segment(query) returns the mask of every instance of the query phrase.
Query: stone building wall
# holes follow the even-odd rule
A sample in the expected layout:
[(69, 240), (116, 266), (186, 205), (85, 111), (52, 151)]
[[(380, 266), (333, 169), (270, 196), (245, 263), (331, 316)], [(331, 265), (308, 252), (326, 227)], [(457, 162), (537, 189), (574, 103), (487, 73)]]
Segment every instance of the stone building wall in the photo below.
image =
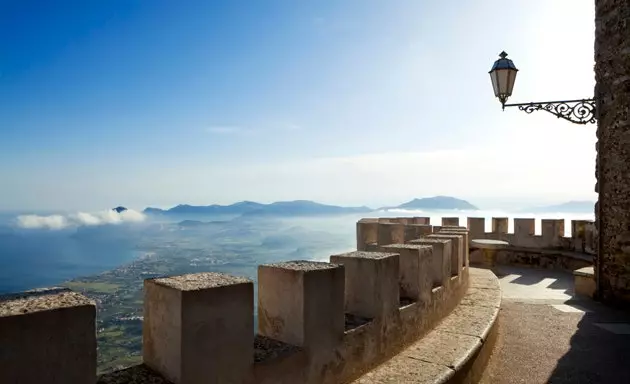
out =
[(596, 191), (600, 194), (596, 208), (596, 226), (598, 234), (596, 274), (598, 282), (598, 293), (601, 299), (607, 301), (630, 302), (630, 118), (629, 114), (630, 102), (630, 0), (595, 0), (595, 8), (595, 73), (596, 79), (595, 98), (598, 102), (598, 114), (596, 176), (597, 180)]

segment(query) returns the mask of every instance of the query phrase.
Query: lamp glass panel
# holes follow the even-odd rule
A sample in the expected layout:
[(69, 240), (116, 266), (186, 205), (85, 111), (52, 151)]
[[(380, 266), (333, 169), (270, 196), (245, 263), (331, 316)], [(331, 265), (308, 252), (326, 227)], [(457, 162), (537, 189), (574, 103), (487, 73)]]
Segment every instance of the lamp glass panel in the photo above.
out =
[(506, 95), (511, 96), (515, 82), (516, 74), (517, 76), (517, 72), (518, 71), (510, 69), (512, 70), (507, 70), (508, 72), (508, 78), (506, 84)]
[(499, 93), (499, 95), (508, 95), (509, 73), (510, 71), (507, 69), (498, 69), (497, 71), (496, 69), (497, 82)]
[(495, 97), (498, 97), (499, 95), (499, 89), (497, 71), (495, 70), (490, 73), (490, 76), (492, 84)]

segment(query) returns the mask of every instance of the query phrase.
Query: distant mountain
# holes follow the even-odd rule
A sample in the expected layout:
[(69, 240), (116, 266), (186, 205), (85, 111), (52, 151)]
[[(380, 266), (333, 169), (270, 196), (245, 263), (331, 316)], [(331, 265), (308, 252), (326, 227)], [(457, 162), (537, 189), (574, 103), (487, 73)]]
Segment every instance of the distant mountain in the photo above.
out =
[(122, 206), (119, 206), (112, 209), (112, 210), (118, 213), (121, 213), (128, 210), (127, 208)]
[(563, 203), (554, 205), (534, 207), (528, 209), (522, 210), (525, 211), (534, 213), (543, 212), (574, 213), (594, 213), (594, 208), (595, 202), (591, 201), (570, 201)]
[(323, 215), (333, 215), (371, 212), (372, 209), (364, 206), (360, 207), (346, 207), (327, 205), (305, 200), (296, 200), (298, 201), (277, 202), (267, 205), (256, 210), (250, 211), (243, 214), (245, 216), (300, 216)]
[(144, 214), (159, 215), (173, 215), (177, 214), (198, 215), (241, 215), (249, 217), (264, 216), (301, 216), (324, 215), (330, 215), (371, 212), (373, 209), (366, 207), (346, 207), (327, 205), (305, 200), (297, 200), (295, 201), (277, 202), (269, 204), (264, 204), (246, 201), (225, 206), (219, 205), (200, 206), (180, 205), (167, 210), (149, 207), (144, 210)]
[(239, 215), (251, 211), (259, 209), (266, 205), (248, 201), (244, 201), (225, 206), (221, 205), (195, 206), (184, 204), (175, 206), (175, 207), (165, 210), (149, 207), (144, 210), (144, 214), (151, 214), (156, 215), (165, 214), (169, 214), (218, 215)]
[(434, 196), (436, 197), (422, 198), (417, 198), (394, 207), (385, 207), (380, 209), (386, 210), (389, 209), (425, 210), (478, 210), (478, 208), (467, 201), (448, 196)]

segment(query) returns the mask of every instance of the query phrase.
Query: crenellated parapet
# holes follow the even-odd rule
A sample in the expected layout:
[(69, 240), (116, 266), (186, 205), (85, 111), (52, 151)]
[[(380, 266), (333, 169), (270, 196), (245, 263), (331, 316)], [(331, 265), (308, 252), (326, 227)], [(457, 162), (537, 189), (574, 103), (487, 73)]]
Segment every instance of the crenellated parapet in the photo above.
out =
[[(357, 224), (357, 251), (330, 256), (330, 262), (292, 261), (258, 266), (258, 295), (254, 295), (254, 283), (246, 278), (211, 272), (146, 279), (144, 286), (143, 365), (96, 377), (96, 305), (84, 296), (66, 289), (53, 289), (0, 297), (0, 383), (38, 382), (71, 384), (156, 383), (197, 384), (206, 383), (334, 383), (349, 382), (382, 363), (428, 332), (458, 304), (468, 287), (468, 231), (455, 221), (445, 220), (437, 232), (424, 217), (395, 219), (362, 219)], [(258, 327), (254, 329), (254, 301), (257, 301)]]
[(511, 246), (516, 247), (555, 250), (560, 250), (590, 254), (595, 254), (595, 231), (593, 222), (585, 220), (571, 220), (571, 236), (565, 236), (565, 219), (541, 219), (541, 235), (535, 235), (535, 218), (514, 218), (513, 234), (508, 232), (508, 218), (492, 218), (492, 232), (485, 232), (485, 218), (468, 218), (468, 226), (471, 238), (484, 239), (491, 239), (507, 241)]
[[(425, 224), (430, 222), (430, 218), (407, 218), (403, 220), (397, 218), (379, 219), (362, 219), (357, 224), (357, 249), (370, 249), (382, 244), (389, 243), (393, 240), (408, 242), (410, 238), (421, 236), (451, 228), (465, 228), (468, 232), (468, 245), (472, 239), (490, 239), (507, 241), (513, 247), (568, 251), (589, 254), (595, 254), (595, 241), (596, 235), (593, 221), (584, 220), (571, 220), (571, 236), (565, 236), (565, 219), (541, 219), (541, 235), (535, 235), (535, 218), (514, 218), (513, 234), (509, 232), (509, 219), (505, 217), (495, 217), (491, 219), (491, 231), (486, 233), (486, 218), (468, 217), (466, 227), (459, 227), (459, 217), (442, 217), (441, 226)], [(379, 225), (371, 224), (378, 221)], [(424, 224), (414, 224), (420, 221)]]

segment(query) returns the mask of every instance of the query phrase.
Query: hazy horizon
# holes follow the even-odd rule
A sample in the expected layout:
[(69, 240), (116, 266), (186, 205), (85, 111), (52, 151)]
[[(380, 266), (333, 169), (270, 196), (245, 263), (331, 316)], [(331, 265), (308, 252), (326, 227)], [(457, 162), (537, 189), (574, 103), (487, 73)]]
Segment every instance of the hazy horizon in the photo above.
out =
[[(19, 214), (27, 212), (35, 214), (46, 214), (82, 212), (99, 212), (108, 211), (117, 206), (122, 206), (137, 211), (142, 211), (147, 208), (156, 208), (165, 210), (181, 205), (202, 206), (219, 205), (226, 206), (246, 201), (264, 204), (270, 204), (276, 202), (281, 202), (307, 200), (322, 204), (345, 207), (367, 207), (371, 209), (377, 210), (384, 207), (393, 207), (405, 203), (414, 199), (431, 198), (436, 196), (433, 195), (429, 196), (422, 196), (410, 197), (406, 200), (397, 200), (389, 199), (379, 203), (368, 204), (359, 202), (352, 204), (345, 204), (328, 201), (329, 202), (296, 198), (283, 200), (243, 200), (227, 201), (222, 203), (214, 202), (210, 202), (193, 204), (183, 201), (170, 205), (150, 204), (142, 206), (131, 206), (124, 204), (112, 204), (111, 207), (101, 207), (97, 209), (73, 208), (60, 209), (40, 208), (27, 208), (13, 207), (10, 209), (0, 209), (0, 214)], [(451, 195), (439, 195), (455, 198), (466, 201), (476, 206), (481, 210), (501, 210), (507, 212), (520, 212), (524, 209), (530, 209), (562, 204), (572, 202), (588, 202), (595, 203), (598, 199), (573, 199), (561, 200), (549, 198), (550, 199), (525, 199), (503, 198), (481, 198), (473, 200)]]

